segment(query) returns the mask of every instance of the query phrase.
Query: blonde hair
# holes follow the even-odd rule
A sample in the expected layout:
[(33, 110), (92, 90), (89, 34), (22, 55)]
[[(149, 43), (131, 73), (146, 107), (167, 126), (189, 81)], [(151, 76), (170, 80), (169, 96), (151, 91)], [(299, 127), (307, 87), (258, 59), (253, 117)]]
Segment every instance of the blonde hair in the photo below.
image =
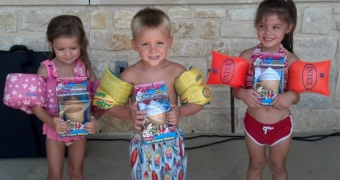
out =
[(167, 30), (169, 34), (170, 37), (171, 35), (171, 24), (170, 19), (165, 13), (165, 12), (159, 9), (150, 7), (147, 7), (137, 12), (133, 18), (131, 24), (132, 35), (134, 39), (135, 39), (139, 32), (146, 29), (161, 28)]

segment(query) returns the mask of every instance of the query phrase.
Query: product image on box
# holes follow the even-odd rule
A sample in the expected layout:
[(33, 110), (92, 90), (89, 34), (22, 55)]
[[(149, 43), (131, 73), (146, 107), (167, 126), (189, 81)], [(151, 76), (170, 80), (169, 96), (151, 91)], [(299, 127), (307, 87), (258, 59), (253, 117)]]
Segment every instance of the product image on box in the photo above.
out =
[(253, 85), (253, 89), (259, 93), (258, 99), (261, 100), (263, 106), (269, 106), (273, 105), (273, 103), (278, 94), (283, 93), (284, 77), (284, 65), (285, 57), (280, 53), (267, 53), (263, 52), (255, 61), (254, 64)]
[(69, 126), (69, 130), (67, 133), (58, 135), (61, 137), (70, 136), (88, 135), (88, 133), (84, 127), (86, 122), (88, 122), (90, 117), (90, 103), (91, 101), (89, 93), (86, 89), (87, 85), (87, 78), (79, 77), (71, 77), (69, 78), (59, 78), (57, 84), (57, 93), (59, 106), (59, 115), (63, 120), (67, 122)]
[(170, 102), (167, 93), (166, 86), (164, 81), (159, 81), (161, 82), (156, 82), (139, 85), (134, 86), (134, 94), (136, 94), (136, 101), (138, 102), (138, 106), (140, 110), (144, 110), (146, 115), (145, 123), (142, 129), (142, 133), (144, 144), (151, 144), (165, 141), (175, 139), (177, 135), (176, 132), (176, 127), (168, 124), (167, 119), (167, 113), (171, 110), (170, 106)]

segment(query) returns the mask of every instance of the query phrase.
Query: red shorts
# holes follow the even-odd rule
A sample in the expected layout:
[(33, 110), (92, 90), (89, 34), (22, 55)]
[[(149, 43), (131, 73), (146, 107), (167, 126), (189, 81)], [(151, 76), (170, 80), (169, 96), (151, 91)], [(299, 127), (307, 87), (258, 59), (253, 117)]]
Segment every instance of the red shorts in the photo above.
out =
[(286, 139), (292, 134), (293, 128), (293, 124), (291, 115), (274, 124), (263, 124), (259, 122), (247, 113), (245, 114), (244, 123), (245, 131), (248, 136), (257, 144), (261, 146), (263, 146), (267, 144), (271, 146), (273, 146), (282, 141)]

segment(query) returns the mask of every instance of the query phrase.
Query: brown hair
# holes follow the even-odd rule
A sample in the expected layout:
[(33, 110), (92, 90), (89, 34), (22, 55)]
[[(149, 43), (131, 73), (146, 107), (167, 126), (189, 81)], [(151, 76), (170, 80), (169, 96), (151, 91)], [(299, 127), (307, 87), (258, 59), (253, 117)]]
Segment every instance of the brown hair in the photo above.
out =
[[(81, 20), (79, 17), (72, 15), (61, 15), (53, 18), (49, 23), (47, 29), (46, 35), (49, 42), (53, 43), (55, 39), (62, 37), (76, 37), (80, 46), (80, 55), (79, 59), (85, 63), (86, 67), (88, 70), (91, 66), (87, 51), (88, 46), (89, 46), (85, 31)], [(52, 47), (51, 50), (50, 59), (52, 59), (56, 57), (56, 55)]]
[(168, 31), (170, 37), (171, 35), (171, 26), (169, 17), (165, 14), (165, 12), (159, 9), (150, 7), (147, 7), (137, 12), (133, 18), (131, 23), (131, 27), (133, 38), (135, 39), (137, 34), (142, 30), (148, 28), (163, 28)]
[(285, 34), (284, 38), (281, 43), (287, 50), (293, 53), (293, 36), (294, 32), (297, 22), (297, 10), (295, 4), (292, 0), (265, 0), (260, 3), (257, 10), (256, 15), (254, 22), (255, 26), (266, 16), (269, 15), (274, 14), (278, 16), (278, 18), (284, 21), (289, 25), (289, 24), (293, 24), (291, 31), (289, 33)]

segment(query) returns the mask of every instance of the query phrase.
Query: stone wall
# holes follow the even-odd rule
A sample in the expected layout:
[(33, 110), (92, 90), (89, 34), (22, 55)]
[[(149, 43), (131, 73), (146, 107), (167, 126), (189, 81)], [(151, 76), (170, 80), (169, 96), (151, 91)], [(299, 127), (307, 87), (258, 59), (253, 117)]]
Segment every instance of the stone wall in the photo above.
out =
[[(107, 67), (115, 69), (115, 61), (127, 61), (130, 65), (138, 60), (138, 55), (132, 48), (130, 43), (131, 35), (129, 28), (131, 19), (135, 13), (146, 5), (114, 5), (110, 4), (102, 5), (29, 5), (7, 5), (0, 8), (0, 50), (8, 50), (13, 44), (23, 44), (36, 51), (44, 51), (49, 49), (45, 40), (46, 26), (52, 17), (62, 14), (71, 14), (78, 15), (83, 21), (90, 40), (90, 55), (93, 67), (99, 78)], [(231, 55), (238, 56), (241, 51), (258, 43), (253, 23), (254, 14), (259, 3), (239, 3), (195, 4), (167, 5), (163, 3), (155, 6), (164, 10), (170, 17), (172, 21), (172, 31), (174, 38), (174, 43), (169, 53), (169, 59), (182, 64), (186, 67), (195, 65), (208, 75), (207, 70), (211, 63), (211, 50)], [(294, 49), (300, 59), (314, 62), (328, 59), (332, 59), (329, 85), (331, 92), (331, 97), (314, 94), (303, 94), (299, 103), (292, 108), (295, 123), (294, 132), (304, 132), (340, 130), (339, 112), (340, 104), (340, 85), (337, 81), (340, 74), (339, 70), (340, 56), (339, 40), (340, 30), (340, 1), (325, 1), (303, 2), (305, 0), (297, 0), (298, 16), (297, 28), (294, 36), (295, 40)], [(226, 133), (231, 132), (231, 112), (229, 90), (228, 86), (212, 86), (213, 99), (211, 105), (206, 106), (202, 111), (191, 117), (181, 119), (180, 126), (187, 132)], [(132, 129), (131, 120), (120, 120), (104, 115), (101, 119), (101, 132), (107, 134), (116, 133), (130, 133)], [(242, 121), (246, 107), (242, 102), (235, 100), (235, 110), (236, 132), (242, 132), (243, 125)]]

